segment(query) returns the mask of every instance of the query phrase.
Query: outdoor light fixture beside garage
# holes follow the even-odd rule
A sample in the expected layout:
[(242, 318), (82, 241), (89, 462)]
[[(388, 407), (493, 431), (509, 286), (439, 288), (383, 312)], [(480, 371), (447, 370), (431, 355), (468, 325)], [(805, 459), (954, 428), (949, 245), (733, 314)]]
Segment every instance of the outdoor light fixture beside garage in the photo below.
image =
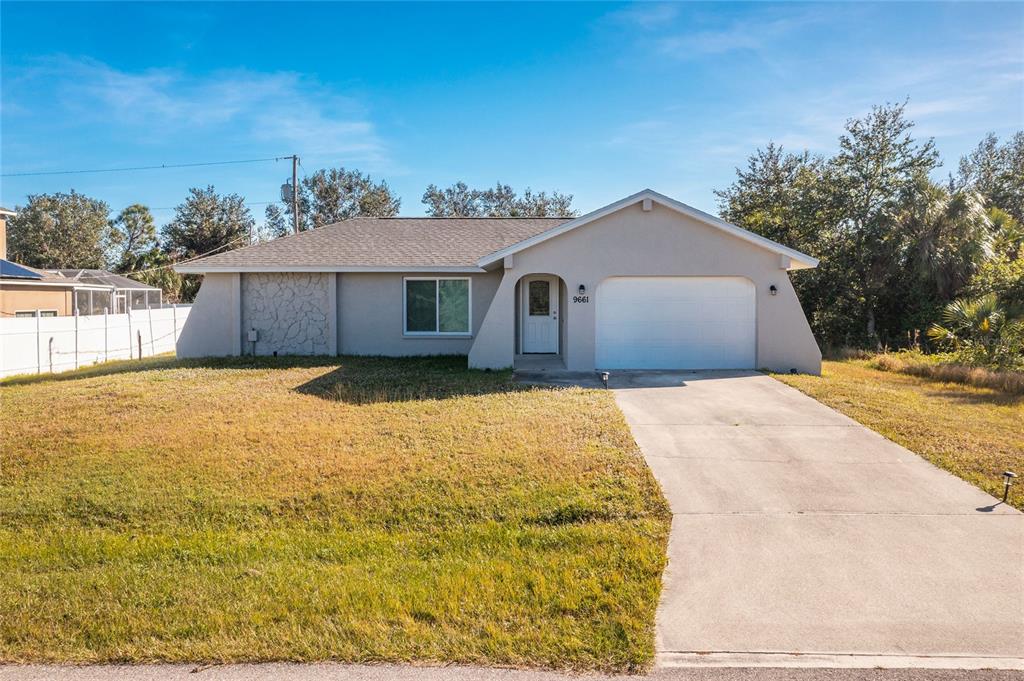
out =
[(777, 295), (778, 291), (777, 287), (773, 284), (769, 287), (770, 294), (773, 296)]
[(586, 291), (586, 288), (584, 284), (580, 284), (578, 288), (578, 291), (579, 295), (584, 295)]

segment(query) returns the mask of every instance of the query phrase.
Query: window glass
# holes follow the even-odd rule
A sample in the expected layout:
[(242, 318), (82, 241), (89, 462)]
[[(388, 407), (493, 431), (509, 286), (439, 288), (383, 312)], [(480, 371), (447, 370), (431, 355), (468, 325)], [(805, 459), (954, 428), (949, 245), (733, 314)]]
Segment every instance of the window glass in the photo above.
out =
[(437, 282), (433, 280), (406, 280), (406, 332), (437, 332)]
[(528, 287), (529, 307), (529, 316), (548, 316), (550, 313), (550, 282), (543, 280), (535, 280), (530, 282)]
[(439, 290), (439, 332), (464, 333), (469, 333), (469, 280), (439, 280), (438, 284)]
[[(110, 296), (110, 291), (101, 291), (97, 290), (92, 292), (92, 303), (91, 308), (88, 314), (97, 315), (103, 314), (105, 308), (109, 309), (111, 305)], [(80, 309), (80, 314), (82, 313)]]
[(89, 290), (77, 290), (75, 293), (75, 307), (77, 308), (80, 315), (86, 315), (90, 314), (89, 295)]
[(15, 317), (20, 318), (27, 318), (36, 316), (34, 311), (15, 311)]
[(57, 310), (40, 310), (40, 317), (57, 317)]

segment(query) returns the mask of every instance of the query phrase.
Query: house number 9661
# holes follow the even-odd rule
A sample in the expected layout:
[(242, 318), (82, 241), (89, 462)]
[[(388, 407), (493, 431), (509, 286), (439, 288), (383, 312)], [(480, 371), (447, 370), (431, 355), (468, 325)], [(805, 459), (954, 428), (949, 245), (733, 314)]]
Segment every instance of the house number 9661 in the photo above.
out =
[(577, 295), (572, 298), (573, 303), (589, 303), (589, 295)]

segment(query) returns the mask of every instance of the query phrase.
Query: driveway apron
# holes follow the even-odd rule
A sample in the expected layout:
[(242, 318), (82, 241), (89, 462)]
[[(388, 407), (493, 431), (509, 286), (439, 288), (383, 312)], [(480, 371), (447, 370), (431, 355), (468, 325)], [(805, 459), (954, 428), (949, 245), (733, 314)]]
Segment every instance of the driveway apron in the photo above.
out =
[(613, 372), (610, 387), (673, 511), (668, 564), (657, 619), (657, 646), (660, 663), (736, 655), (836, 655), (883, 659), (973, 660), (972, 665), (1017, 668), (1024, 659), (1024, 515), (821, 403), (767, 376), (748, 372)]

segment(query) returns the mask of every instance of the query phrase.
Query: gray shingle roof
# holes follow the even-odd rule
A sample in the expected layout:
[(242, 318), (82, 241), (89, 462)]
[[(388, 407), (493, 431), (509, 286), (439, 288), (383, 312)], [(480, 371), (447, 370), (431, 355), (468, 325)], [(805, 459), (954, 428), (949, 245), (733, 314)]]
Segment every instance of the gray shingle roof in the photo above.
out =
[(256, 245), (213, 255), (180, 266), (182, 270), (201, 271), (208, 269), (314, 267), (475, 267), (478, 259), (567, 222), (572, 218), (375, 218), (359, 217)]

